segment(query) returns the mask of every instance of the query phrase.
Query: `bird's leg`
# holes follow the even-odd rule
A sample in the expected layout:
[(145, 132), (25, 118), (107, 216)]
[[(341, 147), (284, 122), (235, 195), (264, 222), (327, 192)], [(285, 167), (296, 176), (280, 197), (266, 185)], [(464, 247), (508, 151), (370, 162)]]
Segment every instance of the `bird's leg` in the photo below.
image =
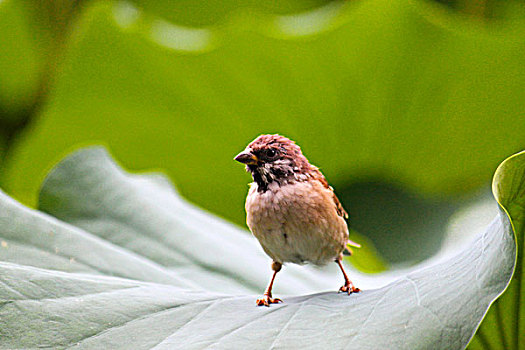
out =
[(270, 282), (264, 294), (263, 298), (257, 300), (256, 302), (257, 306), (263, 306), (263, 305), (268, 307), (271, 305), (270, 304), (282, 302), (282, 300), (277, 298), (272, 298), (272, 291), (273, 283), (277, 273), (281, 270), (282, 264), (274, 261), (272, 264), (272, 268), (274, 272)]
[(360, 289), (354, 286), (350, 279), (348, 277), (342, 265), (341, 261), (341, 257), (335, 260), (336, 264), (337, 263), (341, 270), (343, 274), (345, 280), (345, 284), (339, 289), (339, 292), (347, 292), (349, 296), (350, 294), (355, 292), (356, 293), (360, 291)]

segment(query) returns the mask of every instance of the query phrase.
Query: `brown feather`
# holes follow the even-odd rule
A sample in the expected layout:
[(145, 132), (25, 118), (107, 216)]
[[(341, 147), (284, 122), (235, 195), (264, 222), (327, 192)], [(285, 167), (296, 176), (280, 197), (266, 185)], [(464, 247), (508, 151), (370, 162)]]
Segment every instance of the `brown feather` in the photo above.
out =
[(348, 213), (346, 211), (337, 197), (334, 190), (332, 186), (329, 185), (326, 179), (322, 173), (316, 168), (313, 172), (315, 174), (314, 177), (315, 178), (322, 183), (325, 188), (330, 189), (333, 195), (333, 200), (338, 214), (345, 219), (348, 219), (349, 217)]

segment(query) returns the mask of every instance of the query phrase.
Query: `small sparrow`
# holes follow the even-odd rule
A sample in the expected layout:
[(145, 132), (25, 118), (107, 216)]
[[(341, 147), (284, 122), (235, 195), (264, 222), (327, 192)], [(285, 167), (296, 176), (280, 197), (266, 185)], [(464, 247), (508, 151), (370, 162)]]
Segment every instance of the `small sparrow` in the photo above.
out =
[(345, 220), (349, 217), (334, 192), (318, 168), (310, 164), (298, 145), (288, 138), (276, 134), (259, 136), (233, 159), (246, 165), (246, 170), (251, 173), (254, 181), (250, 186), (245, 205), (248, 227), (260, 243), (267, 255), (273, 259), (272, 268), (274, 273), (263, 297), (256, 302), (258, 306), (268, 306), (273, 303), (279, 303), (283, 300), (272, 297), (272, 286), (277, 273), (281, 270), (282, 264), (288, 262), (299, 264), (310, 263), (320, 266), (334, 260), (341, 269), (345, 282), (339, 291), (348, 293), (359, 292), (347, 276), (341, 263), (345, 248), (351, 252), (347, 245), (360, 246), (349, 240), (349, 231)]

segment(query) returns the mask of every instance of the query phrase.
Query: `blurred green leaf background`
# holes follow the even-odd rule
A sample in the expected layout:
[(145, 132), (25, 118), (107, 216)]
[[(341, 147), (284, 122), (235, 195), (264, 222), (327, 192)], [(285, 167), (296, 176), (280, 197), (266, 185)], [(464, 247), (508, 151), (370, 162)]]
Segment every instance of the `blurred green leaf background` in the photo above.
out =
[(431, 1), (369, 0), (343, 2), (285, 1), (279, 3), (254, 1), (198, 2), (130, 2), (1, 0), (0, 5), (0, 82), (0, 98), (3, 158), (0, 185), (25, 204), (34, 205), (38, 187), (48, 169), (65, 154), (80, 144), (102, 143), (108, 146), (119, 160), (133, 169), (162, 168), (173, 178), (182, 194), (196, 203), (243, 226), (244, 218), (243, 203), (249, 177), (231, 158), (258, 134), (279, 132), (297, 141), (313, 163), (321, 167), (351, 213), (353, 227), (370, 237), (388, 260), (394, 263), (421, 260), (440, 248), (447, 218), (488, 185), (494, 169), (506, 156), (523, 148), (525, 131), (525, 12), (523, 2), (470, 1), (439, 3)]
[(358, 0), (354, 1), (288, 0), (273, 2), (251, 0), (199, 1), (85, 1), (0, 0), (0, 186), (23, 203), (34, 206), (40, 183), (49, 169), (62, 157), (80, 145), (103, 143), (130, 169), (158, 168), (166, 172), (187, 199), (240, 225), (244, 225), (244, 200), (250, 176), (231, 158), (260, 133), (281, 133), (297, 141), (311, 161), (322, 169), (351, 215), (351, 226), (374, 245), (389, 265), (405, 265), (420, 261), (438, 252), (447, 242), (453, 224), (469, 208), (486, 208), (469, 213), (483, 226), (497, 209), (486, 209), (490, 179), (497, 165), (507, 156), (524, 148), (525, 138), (525, 2), (488, 0)]
[(257, 1), (193, 2), (144, 1), (140, 2), (1, 0), (0, 5), (0, 117), (2, 128), (0, 185), (12, 195), (27, 204), (34, 205), (38, 187), (48, 169), (67, 152), (81, 144), (102, 143), (110, 147), (115, 156), (132, 169), (162, 168), (172, 177), (183, 195), (196, 203), (243, 226), (244, 219), (243, 202), (249, 177), (231, 158), (258, 134), (279, 132), (297, 141), (314, 164), (321, 167), (351, 213), (353, 227), (374, 241), (380, 252), (392, 263), (419, 261), (440, 249), (448, 219), (487, 187), (495, 167), (506, 156), (522, 148), (525, 140), (525, 11), (523, 2), (463, 1), (443, 3), (419, 0), (303, 1), (263, 2)]

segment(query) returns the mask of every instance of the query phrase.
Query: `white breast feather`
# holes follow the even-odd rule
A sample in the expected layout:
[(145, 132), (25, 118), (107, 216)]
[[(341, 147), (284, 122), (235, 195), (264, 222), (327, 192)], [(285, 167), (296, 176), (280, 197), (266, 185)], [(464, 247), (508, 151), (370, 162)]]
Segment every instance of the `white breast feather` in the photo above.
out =
[(252, 184), (246, 201), (247, 223), (250, 229), (259, 241), (267, 254), (275, 261), (283, 263), (288, 262), (300, 263), (309, 262), (320, 265), (333, 261), (344, 250), (348, 237), (348, 229), (345, 220), (337, 214), (332, 192), (325, 188), (319, 181), (307, 181), (290, 183), (280, 186), (275, 182), (269, 184), (267, 192), (257, 192), (257, 184)]

